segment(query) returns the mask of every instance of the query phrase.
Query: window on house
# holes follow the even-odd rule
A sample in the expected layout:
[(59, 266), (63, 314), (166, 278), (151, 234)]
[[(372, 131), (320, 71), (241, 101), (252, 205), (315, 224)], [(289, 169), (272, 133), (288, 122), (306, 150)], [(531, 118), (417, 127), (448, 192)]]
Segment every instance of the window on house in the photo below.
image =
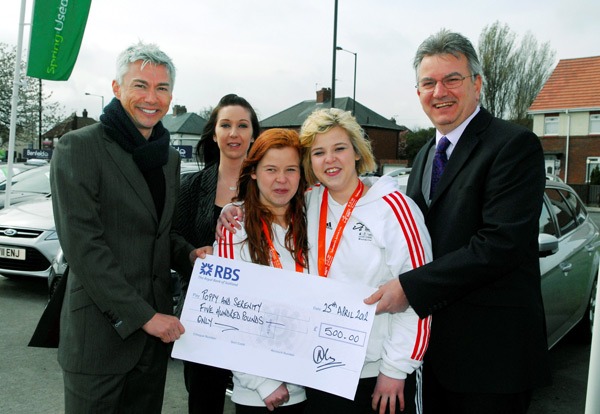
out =
[(587, 157), (586, 164), (586, 182), (595, 185), (600, 185), (600, 157)]
[(591, 114), (590, 117), (590, 128), (589, 133), (592, 134), (600, 134), (600, 114)]
[(546, 116), (544, 120), (545, 124), (544, 125), (544, 135), (558, 135), (559, 116)]

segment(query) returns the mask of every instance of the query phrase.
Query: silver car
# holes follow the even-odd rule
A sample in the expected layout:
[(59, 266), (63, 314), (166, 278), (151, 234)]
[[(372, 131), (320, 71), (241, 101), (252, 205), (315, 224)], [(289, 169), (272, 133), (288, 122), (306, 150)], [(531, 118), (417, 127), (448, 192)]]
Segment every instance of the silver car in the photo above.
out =
[[(36, 159), (32, 159), (25, 162), (13, 163), (12, 168), (13, 182), (18, 181), (14, 177), (21, 173), (34, 168), (41, 166), (48, 165), (48, 161)], [(4, 190), (6, 183), (6, 178), (8, 174), (8, 164), (3, 162), (4, 163), (0, 163), (0, 189)]]
[(49, 196), (39, 196), (36, 200), (22, 203), (0, 210), (0, 274), (9, 278), (22, 277), (48, 277), (52, 268), (52, 263), (60, 247), (54, 224), (51, 200)]
[[(12, 205), (39, 198), (40, 195), (49, 196), (51, 191), (49, 179), (50, 171), (50, 167), (46, 164), (20, 173), (14, 176), (11, 185), (10, 203)], [(0, 184), (0, 208), (4, 208), (6, 196), (6, 181)]]
[(543, 206), (539, 221), (539, 235), (541, 282), (548, 334), (549, 347), (553, 346), (573, 328), (583, 340), (590, 340), (595, 311), (595, 304), (600, 258), (599, 248), (600, 244), (599, 229), (591, 219), (585, 207), (573, 189), (567, 185), (555, 180), (547, 179)]
[(402, 193), (406, 192), (407, 185), (409, 176), (410, 176), (411, 168), (401, 167), (388, 172), (383, 175), (394, 177), (396, 177), (399, 189)]

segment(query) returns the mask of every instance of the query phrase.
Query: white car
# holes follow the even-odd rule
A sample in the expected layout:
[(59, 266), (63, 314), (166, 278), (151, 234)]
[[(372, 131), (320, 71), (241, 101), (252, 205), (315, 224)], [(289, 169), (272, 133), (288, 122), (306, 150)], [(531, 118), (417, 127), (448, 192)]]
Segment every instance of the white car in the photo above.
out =
[[(48, 165), (48, 161), (36, 159), (32, 159), (25, 162), (13, 163), (12, 173), (13, 175), (13, 182), (17, 181), (14, 177), (19, 174), (30, 169), (33, 169), (39, 166)], [(7, 174), (8, 176), (8, 164), (3, 162), (4, 163), (0, 163), (0, 188), (4, 190)]]
[(400, 168), (393, 170), (386, 173), (383, 175), (394, 177), (396, 177), (400, 191), (403, 193), (406, 193), (406, 191), (409, 175), (411, 171), (411, 168)]
[[(20, 173), (13, 177), (10, 198), (10, 204), (12, 205), (32, 200), (38, 199), (40, 195), (49, 196), (51, 191), (49, 178), (50, 172), (50, 166), (46, 164)], [(6, 195), (6, 180), (0, 184), (0, 208), (4, 208)]]
[(22, 203), (0, 210), (0, 274), (9, 278), (26, 277), (35, 277), (48, 278), (52, 268), (52, 262), (60, 248), (53, 217), (51, 200), (49, 196), (40, 196), (35, 200)]

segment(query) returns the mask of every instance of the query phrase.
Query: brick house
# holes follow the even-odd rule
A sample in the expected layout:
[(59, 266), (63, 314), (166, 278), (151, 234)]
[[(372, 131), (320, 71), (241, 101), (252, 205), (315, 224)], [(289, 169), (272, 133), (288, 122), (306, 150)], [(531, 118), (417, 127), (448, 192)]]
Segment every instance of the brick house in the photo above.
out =
[(176, 147), (180, 151), (180, 155), (185, 162), (195, 160), (194, 152), (201, 137), (202, 132), (207, 121), (202, 117), (195, 113), (188, 113), (186, 107), (181, 105), (174, 105), (172, 114), (166, 114), (162, 120), (163, 125), (169, 132), (171, 145)]
[(600, 56), (560, 60), (552, 73), (528, 110), (528, 114), (533, 115), (533, 132), (539, 136), (544, 150), (547, 173), (556, 174), (569, 184), (584, 184), (589, 182), (591, 173), (596, 167), (600, 168)]
[(96, 120), (88, 116), (87, 110), (83, 108), (82, 116), (77, 116), (76, 112), (74, 112), (68, 117), (62, 121), (56, 124), (49, 130), (42, 135), (42, 143), (43, 148), (53, 148), (58, 139), (68, 132), (82, 128), (96, 123)]
[[(387, 119), (349, 97), (336, 98), (334, 107), (348, 111), (355, 111), (354, 115), (372, 144), (374, 154), (377, 161), (380, 174), (387, 165), (405, 166), (405, 160), (399, 160), (400, 150), (404, 144), (405, 136), (408, 130), (405, 126), (399, 126), (392, 120)], [(329, 108), (331, 104), (331, 88), (323, 88), (316, 92), (316, 99), (303, 101), (263, 120), (260, 123), (262, 130), (273, 128), (287, 128), (299, 130), (302, 124), (309, 114), (320, 108)]]
[(162, 120), (163, 126), (170, 132), (172, 145), (188, 145), (195, 147), (200, 140), (202, 132), (207, 121), (202, 117), (195, 113), (188, 113), (186, 107), (181, 105), (174, 105), (173, 108), (172, 114), (166, 114)]

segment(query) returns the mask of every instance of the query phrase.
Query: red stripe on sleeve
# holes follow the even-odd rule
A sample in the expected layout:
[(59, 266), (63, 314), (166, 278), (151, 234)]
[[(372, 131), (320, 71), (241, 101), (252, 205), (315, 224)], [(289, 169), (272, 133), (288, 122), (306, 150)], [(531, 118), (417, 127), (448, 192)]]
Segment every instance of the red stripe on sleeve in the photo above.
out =
[(419, 360), (423, 360), (426, 351), (429, 343), (430, 332), (431, 326), (431, 316), (421, 319), (419, 319), (418, 330), (414, 349), (410, 359)]
[(223, 236), (218, 242), (218, 246), (217, 253), (219, 257), (227, 258), (232, 259), (234, 258), (233, 239), (233, 233), (230, 232), (223, 227), (221, 230)]
[(409, 254), (413, 268), (419, 267), (424, 264), (424, 250), (420, 239), (420, 235), (411, 211), (408, 206), (404, 197), (400, 192), (397, 192), (386, 195), (384, 199), (392, 209), (400, 225), (408, 246)]
[[(384, 199), (392, 209), (404, 234), (407, 244), (411, 261), (413, 268), (419, 267), (423, 265), (425, 261), (425, 255), (423, 246), (421, 240), (419, 230), (405, 197), (401, 192), (395, 192), (384, 197)], [(419, 320), (416, 337), (411, 359), (421, 361), (428, 347), (430, 334), (431, 322), (431, 316)]]

